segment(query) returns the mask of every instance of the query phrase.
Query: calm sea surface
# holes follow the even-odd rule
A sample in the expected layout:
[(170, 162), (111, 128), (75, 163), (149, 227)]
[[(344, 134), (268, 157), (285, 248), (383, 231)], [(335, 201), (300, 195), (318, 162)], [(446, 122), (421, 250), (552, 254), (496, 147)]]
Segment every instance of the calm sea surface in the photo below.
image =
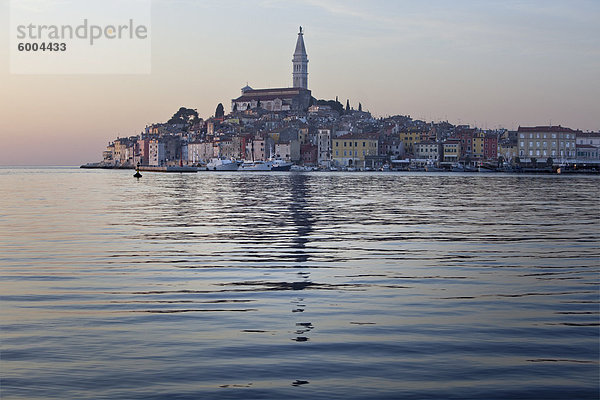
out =
[(146, 173), (138, 182), (131, 171), (82, 170), (75, 168), (31, 169), (0, 169), (0, 395), (2, 399), (596, 399), (599, 395), (600, 178), (587, 176), (551, 176), (401, 173), (218, 173), (174, 174)]

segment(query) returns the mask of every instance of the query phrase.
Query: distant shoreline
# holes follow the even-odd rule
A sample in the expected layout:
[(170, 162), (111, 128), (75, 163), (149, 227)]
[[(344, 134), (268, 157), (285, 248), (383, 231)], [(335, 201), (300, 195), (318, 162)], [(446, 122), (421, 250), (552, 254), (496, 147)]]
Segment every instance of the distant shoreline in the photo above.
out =
[[(600, 175), (600, 171), (596, 170), (575, 170), (569, 169), (558, 172), (555, 169), (543, 168), (536, 169), (532, 168), (522, 168), (521, 170), (505, 171), (500, 170), (494, 171), (480, 171), (476, 170), (468, 171), (451, 171), (437, 170), (433, 171), (419, 170), (396, 170), (380, 171), (376, 170), (346, 171), (331, 171), (325, 170), (316, 172), (399, 172), (420, 173), (424, 172), (455, 173), (462, 173), (482, 175), (513, 174), (555, 175)], [(182, 173), (189, 173), (206, 171), (206, 169), (201, 167), (181, 166), (172, 165), (174, 166), (140, 166), (140, 171), (173, 173), (177, 172)], [(78, 167), (84, 169), (110, 169), (133, 170), (136, 168), (128, 165), (114, 166), (99, 163), (88, 163)]]

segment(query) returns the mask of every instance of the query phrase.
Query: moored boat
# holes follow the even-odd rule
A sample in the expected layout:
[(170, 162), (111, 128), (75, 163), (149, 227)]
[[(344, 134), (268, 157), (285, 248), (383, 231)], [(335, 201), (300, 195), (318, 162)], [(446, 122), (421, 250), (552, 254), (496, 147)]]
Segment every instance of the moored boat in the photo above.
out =
[(219, 158), (214, 158), (209, 161), (206, 166), (206, 170), (211, 171), (234, 171), (238, 170), (238, 164), (234, 161), (224, 158), (223, 159)]
[(276, 159), (269, 162), (271, 166), (271, 171), (290, 171), (291, 167), (292, 167), (292, 163), (279, 159)]
[(264, 161), (245, 161), (240, 165), (238, 170), (243, 171), (271, 171), (271, 165), (268, 163)]

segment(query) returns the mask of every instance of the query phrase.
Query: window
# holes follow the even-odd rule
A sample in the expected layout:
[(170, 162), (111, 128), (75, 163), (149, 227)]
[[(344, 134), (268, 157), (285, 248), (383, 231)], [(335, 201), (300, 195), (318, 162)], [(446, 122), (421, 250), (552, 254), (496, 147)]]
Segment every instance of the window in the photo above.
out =
[(556, 137), (556, 133), (553, 133), (552, 136), (553, 139), (557, 138)]
[(358, 142), (355, 142), (354, 145), (356, 147), (358, 147)]
[(363, 155), (364, 157), (366, 155), (366, 151), (364, 149), (362, 153)]
[(338, 150), (336, 150), (336, 156), (338, 156)]
[(335, 146), (338, 147), (339, 143), (337, 140)]
[(366, 147), (366, 142), (363, 142), (362, 146), (365, 147)]
[(530, 141), (529, 143), (529, 147), (533, 147), (533, 142)]
[(349, 146), (352, 147), (352, 142), (349, 142)]
[(525, 147), (525, 142), (521, 141), (520, 143), (520, 147)]
[(538, 140), (536, 143), (536, 147), (540, 147), (540, 143)]
[(520, 135), (520, 138), (525, 138), (525, 136), (522, 132)]
[(344, 151), (344, 156), (347, 156), (347, 151)]
[(533, 156), (533, 150), (529, 150), (529, 156)]

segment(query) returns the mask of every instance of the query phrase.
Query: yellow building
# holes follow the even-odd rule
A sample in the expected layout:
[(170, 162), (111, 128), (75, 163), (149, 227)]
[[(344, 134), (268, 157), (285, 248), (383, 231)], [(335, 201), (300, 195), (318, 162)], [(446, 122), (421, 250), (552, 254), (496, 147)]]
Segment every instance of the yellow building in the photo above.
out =
[(473, 158), (484, 158), (484, 142), (485, 136), (483, 132), (478, 132), (474, 134), (473, 139), (473, 145), (472, 154)]
[(461, 143), (459, 139), (454, 140), (450, 139), (443, 142), (443, 162), (458, 162), (461, 156)]
[(427, 140), (428, 133), (427, 131), (423, 131), (419, 129), (409, 129), (404, 131), (398, 132), (399, 139), (403, 142), (405, 151), (413, 155), (415, 151), (415, 144), (423, 141)]
[(332, 139), (332, 159), (339, 165), (348, 167), (365, 168), (365, 158), (369, 156), (378, 156), (378, 140), (377, 135), (363, 134), (348, 134)]

